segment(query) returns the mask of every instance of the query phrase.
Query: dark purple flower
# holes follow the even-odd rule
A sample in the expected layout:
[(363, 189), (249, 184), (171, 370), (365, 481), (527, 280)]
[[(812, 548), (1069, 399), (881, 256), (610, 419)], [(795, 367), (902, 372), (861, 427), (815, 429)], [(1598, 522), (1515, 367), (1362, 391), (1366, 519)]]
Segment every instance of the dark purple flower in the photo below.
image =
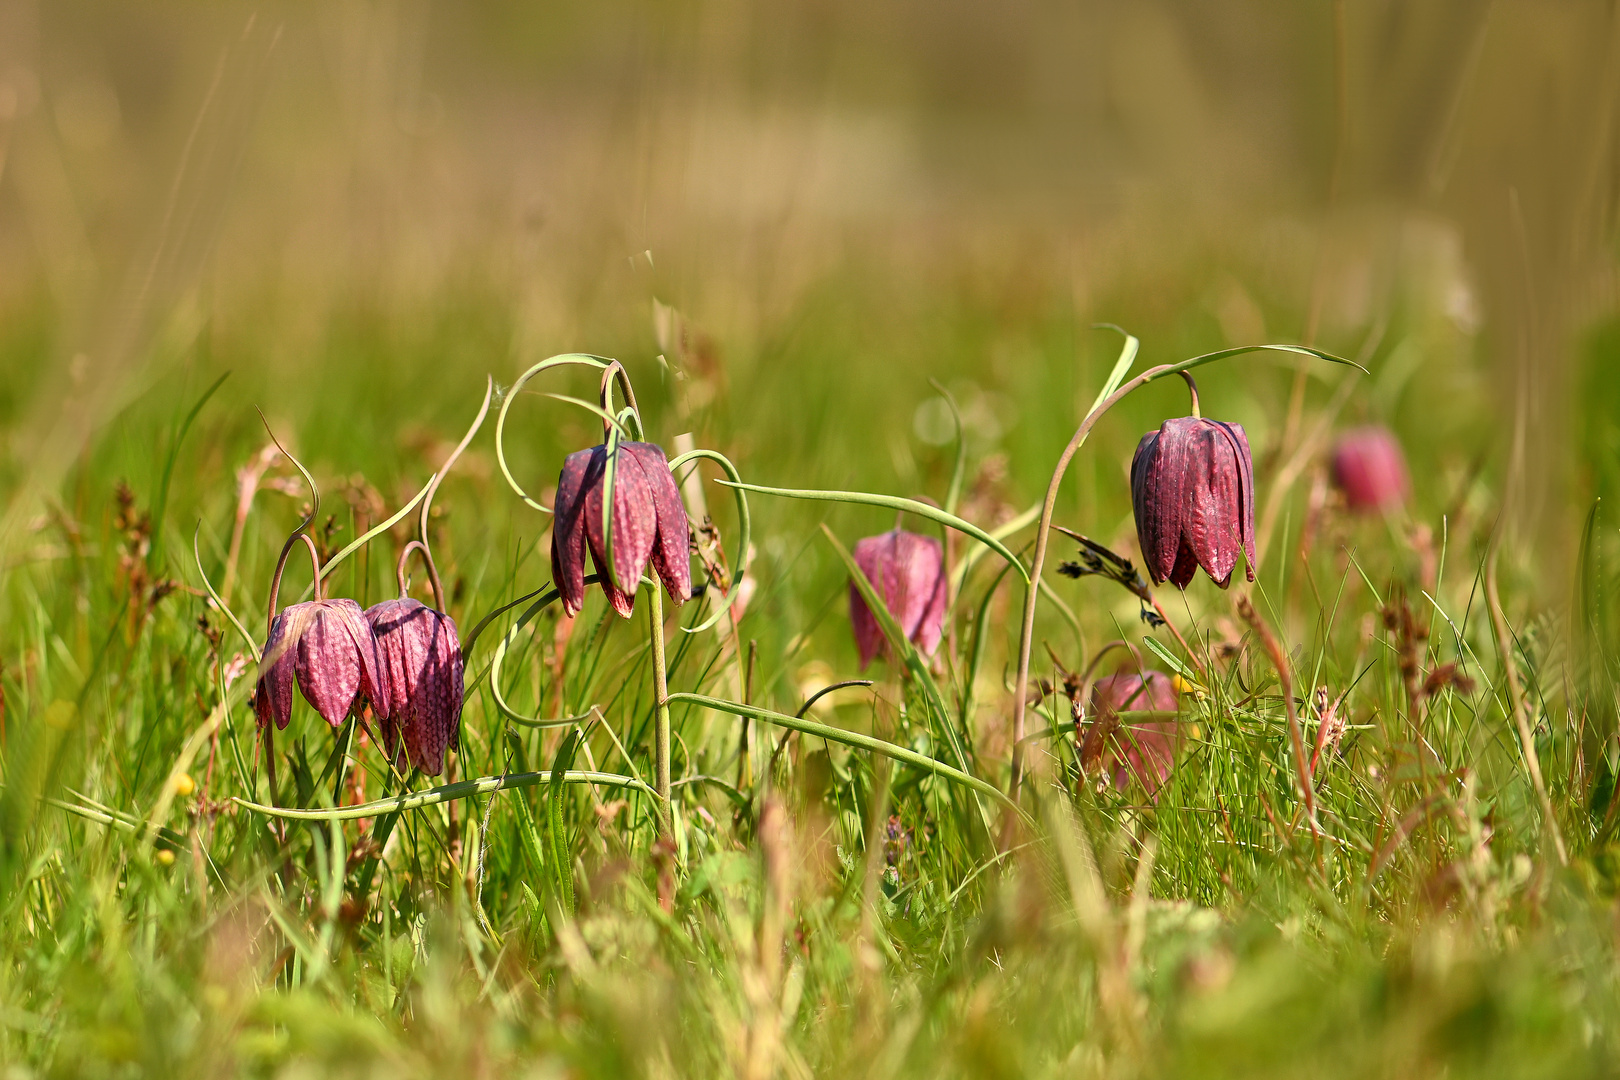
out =
[(1410, 490), (1408, 474), (1401, 446), (1393, 434), (1384, 427), (1370, 426), (1348, 431), (1341, 435), (1332, 453), (1332, 472), (1335, 483), (1344, 493), (1347, 505), (1353, 510), (1374, 512), (1395, 509), (1404, 503)]
[(389, 683), (380, 663), (371, 629), (357, 603), (351, 599), (326, 599), (290, 605), (273, 618), (263, 654), (263, 666), (255, 689), (254, 706), (260, 728), (273, 719), (280, 730), (288, 725), (292, 704), (292, 685), (295, 680), (306, 699), (331, 726), (338, 727), (363, 698), (370, 700), (381, 717), (388, 717)]
[[(902, 633), (926, 656), (932, 657), (941, 639), (946, 603), (946, 578), (939, 540), (898, 529), (857, 541), (852, 552), (855, 561), (898, 624)], [(876, 619), (854, 582), (850, 586), (850, 616), (863, 671), (874, 656), (886, 651), (886, 642)]]
[(454, 619), (408, 597), (380, 602), (363, 613), (375, 637), (379, 658), (391, 694), (385, 708), (376, 709), (389, 717), (381, 726), (385, 751), (401, 770), (406, 760), (429, 776), (438, 776), (443, 770), (446, 750), (456, 742), (463, 700), (463, 658)]
[(1244, 428), (1237, 424), (1192, 417), (1167, 420), (1158, 431), (1145, 434), (1136, 450), (1131, 469), (1132, 500), (1139, 541), (1150, 576), (1156, 585), (1168, 580), (1184, 590), (1200, 566), (1222, 589), (1228, 585), (1240, 550), (1247, 555), (1247, 579), (1254, 581), (1254, 512), (1252, 459)]
[(1151, 800), (1172, 771), (1179, 734), (1178, 721), (1172, 717), (1123, 721), (1119, 714), (1146, 712), (1176, 713), (1179, 699), (1171, 679), (1159, 671), (1148, 671), (1141, 675), (1124, 671), (1098, 680), (1093, 686), (1090, 704), (1092, 719), (1088, 730), (1076, 733), (1082, 737), (1082, 765), (1090, 769), (1100, 764), (1117, 790), (1124, 790), (1133, 779), (1140, 781)]
[(635, 593), (648, 560), (677, 607), (690, 596), (690, 530), (681, 498), (662, 448), (652, 443), (620, 442), (613, 493), (612, 538), (613, 574), (608, 574), (604, 532), (604, 482), (608, 457), (605, 444), (571, 454), (565, 460), (557, 487), (552, 543), (552, 570), (566, 613), (578, 614), (584, 602), (584, 565), (587, 546), (613, 609), (627, 619), (633, 611)]

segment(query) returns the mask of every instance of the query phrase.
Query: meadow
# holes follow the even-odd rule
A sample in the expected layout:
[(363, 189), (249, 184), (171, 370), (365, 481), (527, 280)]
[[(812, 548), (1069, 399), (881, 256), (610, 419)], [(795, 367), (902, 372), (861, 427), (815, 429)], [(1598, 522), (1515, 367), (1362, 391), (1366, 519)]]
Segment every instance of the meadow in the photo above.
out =
[[(205, 113), (151, 250), (131, 241), (128, 279), (73, 270), (18, 126), (18, 193), (0, 207), (31, 222), (44, 266), (7, 274), (0, 292), (0, 485), (7, 507), (0, 544), (0, 1065), (9, 1077), (54, 1076), (1608, 1076), (1620, 1071), (1620, 728), (1619, 333), (1603, 304), (1582, 308), (1517, 361), (1491, 276), (1436, 214), (1368, 212), (1321, 246), (1295, 206), (1238, 220), (1154, 196), (1085, 227), (1021, 209), (958, 221), (947, 195), (919, 211), (768, 209), (728, 232), (575, 176), (554, 186), (562, 222), (531, 226), (521, 205), (491, 228), (463, 182), (417, 247), (387, 239), (396, 209), (337, 199), (270, 244), (287, 207), (263, 174), (303, 83), (265, 91), (269, 148), (231, 144), (234, 112)], [(278, 557), (291, 546), (279, 606), (316, 598), (301, 528), (332, 596), (369, 606), (400, 595), (396, 567), (413, 539), (429, 543), (439, 579), (406, 562), (408, 594), (455, 619), (466, 693), (444, 772), (432, 776), (385, 753), (378, 711), (365, 703), (329, 724), (299, 695), (270, 740), (254, 706)], [(1106, 393), (1142, 372), (1230, 351), (1194, 369), (1203, 417), (1243, 424), (1253, 451), (1254, 577), (1149, 586), (1132, 504), (1131, 462), (1141, 435), (1190, 412), (1187, 385), (1167, 373), (1108, 408), (1055, 482), (1063, 449)], [(611, 432), (667, 453), (692, 528), (692, 599), (676, 606), (650, 578), (623, 620), (594, 583), (571, 619), (553, 591), (553, 508), (564, 460)], [(896, 526), (940, 541), (947, 584), (936, 649), (894, 635), (864, 668), (851, 618), (852, 550)], [(1174, 678), (1173, 751), (1162, 781), (1114, 771), (1095, 680), (1147, 668)], [(1329, 464), (1342, 434), (1371, 424), (1394, 432), (1411, 473), (1410, 494), (1375, 513), (1352, 507)], [(249, 208), (228, 213), (186, 185), (240, 150)], [(602, 359), (536, 370), (551, 355), (617, 357), (625, 380), (602, 411)], [(1051, 520), (1039, 589), (1027, 585), (1049, 483)], [(249, 21), (220, 100), (259, 56)], [(1548, 308), (1560, 279), (1515, 256)], [(354, 169), (355, 188), (425, 203)], [(435, 240), (460, 228), (476, 236), (450, 257)], [(374, 38), (349, 26), (330, 39), (362, 51)], [(86, 244), (121, 244), (92, 214)]]

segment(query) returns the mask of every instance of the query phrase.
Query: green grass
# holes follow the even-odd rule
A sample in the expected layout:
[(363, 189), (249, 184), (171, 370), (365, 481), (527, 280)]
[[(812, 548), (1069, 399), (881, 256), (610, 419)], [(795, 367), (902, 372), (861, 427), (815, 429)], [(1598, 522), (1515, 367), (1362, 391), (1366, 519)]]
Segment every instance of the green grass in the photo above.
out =
[[(1262, 509), (1305, 433), (1370, 414), (1395, 424), (1411, 455), (1417, 491), (1409, 515), (1365, 522), (1312, 500), (1320, 454), (1302, 456), (1254, 585), (1158, 592), (1183, 634), (1216, 657), (1184, 706), (1188, 737), (1157, 804), (1078, 776), (1066, 700), (1049, 695), (1030, 718), (1035, 760), (1020, 819), (947, 779), (847, 746), (739, 719), (676, 699), (673, 844), (659, 844), (656, 804), (639, 790), (552, 782), (553, 769), (652, 775), (654, 708), (645, 605), (622, 623), (594, 591), (562, 651), (553, 607), (510, 635), (499, 689), (513, 713), (603, 718), (579, 728), (514, 724), (480, 676), (523, 608), (494, 621), (471, 655), (457, 777), (543, 772), (539, 783), (404, 813), (377, 859), (383, 820), (289, 823), (283, 837), (238, 802), (267, 792), (253, 736), (251, 661), (221, 699), (221, 675), (247, 646), (206, 599), (190, 545), (221, 588), (242, 467), (266, 442), (255, 403), (321, 483), (320, 545), (331, 553), (416, 493), (476, 411), (485, 373), (508, 385), (527, 364), (501, 298), (471, 291), (405, 316), (355, 306), (330, 318), (313, 354), (290, 357), (274, 326), (221, 322), (94, 435), (9, 539), (0, 609), (5, 784), (0, 803), (0, 1059), (14, 1075), (1581, 1076), (1620, 1070), (1616, 984), (1615, 519), (1599, 512), (1577, 551), (1533, 552), (1509, 530), (1498, 564), (1514, 664), (1569, 865), (1559, 865), (1526, 770), (1483, 584), (1491, 533), (1513, 474), (1464, 341), (1421, 306), (1400, 312), (1364, 358), (1371, 376), (1308, 362), (1301, 416), (1287, 434), (1295, 360), (1251, 355), (1200, 370), (1205, 415), (1244, 422), (1254, 439)], [(930, 376), (953, 390), (969, 422), (965, 517), (988, 530), (1037, 502), (1059, 452), (1111, 367), (1118, 338), (1090, 331), (1055, 292), (1008, 299), (975, 284), (900, 284), (847, 271), (810, 289), (781, 317), (665, 370), (640, 307), (575, 345), (625, 360), (654, 441), (691, 431), (759, 486), (853, 489), (945, 502), (955, 447), (924, 442)], [(893, 526), (893, 509), (752, 497), (756, 590), (737, 637), (669, 632), (669, 688), (793, 715), (816, 685), (859, 675), (848, 624), (843, 544)], [(873, 665), (874, 691), (844, 691), (811, 718), (954, 764), (1005, 788), (1021, 586), (986, 557), (968, 574), (932, 681)], [(548, 583), (547, 519), (518, 502), (496, 469), (490, 422), (437, 494), (431, 535), (459, 627)], [(1055, 520), (1137, 558), (1125, 473), (1138, 435), (1186, 408), (1180, 385), (1150, 384), (1106, 417), (1071, 468)], [(1042, 604), (1033, 675), (1058, 683), (1119, 637), (1145, 649), (1136, 599), (1106, 581), (1061, 578), (1045, 575), (1077, 622)], [(397, 789), (378, 750), (333, 732), (301, 702), (276, 744), (283, 795), (312, 808), (355, 798), (338, 779), (352, 769), (371, 799)], [(1186, 282), (1099, 298), (1096, 310), (1143, 337), (1142, 369), (1227, 345)], [(600, 428), (585, 412), (534, 393), (513, 404), (507, 444), (516, 477), (537, 494)], [(1317, 736), (1319, 686), (1351, 726), (1316, 771), (1320, 837), (1303, 815), (1278, 674), (1233, 604), (1247, 594), (1284, 649), (1307, 744)], [(260, 490), (246, 519), (231, 605), (260, 640), (270, 569), (306, 494)], [(32, 307), (5, 322), (3, 423), (19, 430), (53, 322)], [(342, 566), (328, 589), (367, 604), (388, 596), (403, 525)], [(728, 491), (708, 482), (705, 496), (733, 564), (738, 523)], [(1149, 662), (1188, 665), (1173, 636), (1160, 629)], [(573, 374), (531, 389), (591, 397), (593, 380)], [(1422, 694), (1423, 679), (1455, 661), (1467, 680)], [(194, 793), (166, 789), (189, 744)], [(226, 369), (232, 372), (180, 440), (188, 412)], [(1582, 437), (1602, 445), (1613, 419), (1594, 411)], [(308, 574), (295, 559), (283, 596), (295, 599)], [(0, 473), (12, 493), (24, 482), (17, 456)], [(1551, 567), (1578, 565), (1574, 595)]]

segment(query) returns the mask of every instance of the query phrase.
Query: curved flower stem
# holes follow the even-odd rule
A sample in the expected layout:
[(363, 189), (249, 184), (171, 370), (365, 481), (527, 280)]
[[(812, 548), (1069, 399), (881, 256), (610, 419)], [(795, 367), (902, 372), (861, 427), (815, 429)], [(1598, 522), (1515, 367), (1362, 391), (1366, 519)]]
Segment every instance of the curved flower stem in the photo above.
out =
[(1230, 348), (1146, 370), (1098, 402), (1084, 418), (1056, 465), (1042, 507), (1032, 564), (1029, 571), (1020, 637), (1018, 672), (1013, 705), (1013, 752), (1008, 793), (1016, 798), (1022, 775), (1022, 752), (1020, 744), (1023, 737), (1032, 643), (1039, 590), (1037, 586), (1044, 563), (1057, 494), (1068, 465), (1100, 417), (1129, 393), (1150, 381), (1222, 359), (1253, 351), (1279, 351), (1309, 356), (1366, 370), (1358, 364), (1307, 346), (1279, 345), (1260, 345)]
[(662, 592), (654, 583), (650, 588), (649, 612), (656, 714), (654, 787), (659, 801), (660, 823), (661, 830), (667, 837), (671, 830), (671, 727), (664, 638)]
[(751, 543), (751, 517), (745, 489), (737, 485), (741, 484), (740, 474), (733, 463), (721, 453), (710, 449), (698, 448), (679, 455), (668, 463), (672, 474), (684, 465), (704, 458), (718, 463), (734, 483), (730, 484), (735, 499), (739, 531), (736, 557), (732, 563), (731, 585), (720, 604), (716, 605), (709, 618), (694, 628), (680, 627), (686, 633), (700, 633), (717, 624), (733, 606), (739, 594), (738, 588), (748, 568)]
[(1191, 410), (1193, 418), (1201, 418), (1201, 410), (1197, 385), (1190, 373), (1184, 370), (1179, 373), (1186, 382), (1188, 386), (1191, 399)]
[(286, 563), (293, 547), (300, 538), (304, 541), (312, 561), (312, 598), (317, 601), (322, 599), (322, 585), (323, 579), (318, 552), (312, 539), (300, 528), (285, 543), (273, 576), (268, 601), (267, 624), (273, 621), (278, 612), (278, 602), (279, 590)]
[(420, 514), (419, 532), (425, 547), (428, 537), (428, 526), (433, 498), (442, 481), (476, 435), (487, 416), (494, 391), (494, 382), (492, 376), (486, 376), (486, 392), (479, 411), (465, 435), (432, 477), (426, 491)]
[(412, 540), (402, 550), (396, 566), (396, 575), (401, 599), (407, 595), (406, 569), (410, 554), (414, 551), (420, 551), (428, 571), (436, 607), (441, 613), (446, 610), (445, 596), (442, 584), (430, 550), (425, 540)]
[(994, 784), (911, 749), (864, 734), (752, 706), (694, 693), (680, 692), (667, 696), (669, 702), (690, 704), (740, 717), (745, 717), (833, 742), (873, 752), (924, 770), (1001, 802), (1027, 820), (1029, 816)]
[(521, 500), (533, 508), (549, 514), (553, 511), (528, 495), (512, 474), (504, 452), (504, 430), (509, 409), (527, 382), (542, 372), (557, 367), (575, 365), (602, 370), (615, 361), (592, 354), (569, 353), (552, 356), (533, 365), (523, 372), (505, 393), (498, 413), (495, 434), (496, 452), (498, 465), (508, 484)]
[(1173, 372), (1176, 365), (1162, 365), (1144, 372), (1128, 382), (1095, 406), (1083, 420), (1060, 457), (1053, 472), (1042, 506), (1026, 592), (1020, 632), (1019, 659), (1013, 706), (1012, 756), (1009, 795), (1016, 800), (1023, 773), (1023, 750), (1021, 744), (1025, 734), (1025, 715), (1029, 684), (1029, 670), (1039, 589), (1035, 583), (1039, 581), (1044, 564), (1057, 497), (1068, 466), (1101, 416), (1126, 395), (1148, 382)]
[(432, 476), (423, 494), (419, 522), (419, 540), (410, 542), (401, 553), (396, 569), (401, 598), (406, 595), (404, 568), (412, 549), (420, 549), (428, 570), (437, 609), (441, 612), (447, 612), (444, 590), (430, 547), (429, 526), (432, 502), (440, 484), (475, 436), (487, 416), (494, 393), (494, 381), (492, 376), (487, 376), (485, 393), (480, 408), (468, 430), (440, 467)]
[[(612, 360), (603, 369), (599, 394), (602, 408), (607, 417), (612, 417), (615, 411), (612, 406), (612, 396), (613, 382), (617, 381), (625, 397), (627, 406), (631, 413), (637, 427), (636, 436), (639, 440), (644, 435), (641, 426), (639, 410), (630, 380), (626, 371), (618, 360)], [(609, 421), (604, 418), (604, 441), (610, 430)]]
[(241, 798), (233, 798), (233, 802), (255, 812), (279, 818), (309, 821), (342, 821), (376, 817), (424, 807), (450, 803), (473, 796), (558, 782), (573, 784), (595, 784), (646, 791), (646, 785), (634, 777), (602, 772), (571, 770), (556, 772), (548, 770), (472, 778), (414, 792), (403, 791), (399, 794), (371, 802), (328, 809), (295, 809), (257, 804)]

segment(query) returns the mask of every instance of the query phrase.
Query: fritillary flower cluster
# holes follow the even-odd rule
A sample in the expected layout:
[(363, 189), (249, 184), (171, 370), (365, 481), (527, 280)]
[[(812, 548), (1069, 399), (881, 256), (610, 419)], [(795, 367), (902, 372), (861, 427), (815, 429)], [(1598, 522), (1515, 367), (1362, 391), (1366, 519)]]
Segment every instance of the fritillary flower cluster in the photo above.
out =
[(265, 660), (255, 691), (254, 706), (260, 728), (273, 722), (282, 731), (290, 721), (293, 682), (316, 712), (336, 730), (351, 715), (359, 716), (367, 706), (380, 723), (384, 749), (399, 768), (408, 764), (434, 777), (443, 771), (447, 749), (456, 742), (462, 706), (463, 659), (453, 618), (403, 595), (362, 610), (354, 599), (323, 599), (290, 605), (273, 617), (263, 653)]

